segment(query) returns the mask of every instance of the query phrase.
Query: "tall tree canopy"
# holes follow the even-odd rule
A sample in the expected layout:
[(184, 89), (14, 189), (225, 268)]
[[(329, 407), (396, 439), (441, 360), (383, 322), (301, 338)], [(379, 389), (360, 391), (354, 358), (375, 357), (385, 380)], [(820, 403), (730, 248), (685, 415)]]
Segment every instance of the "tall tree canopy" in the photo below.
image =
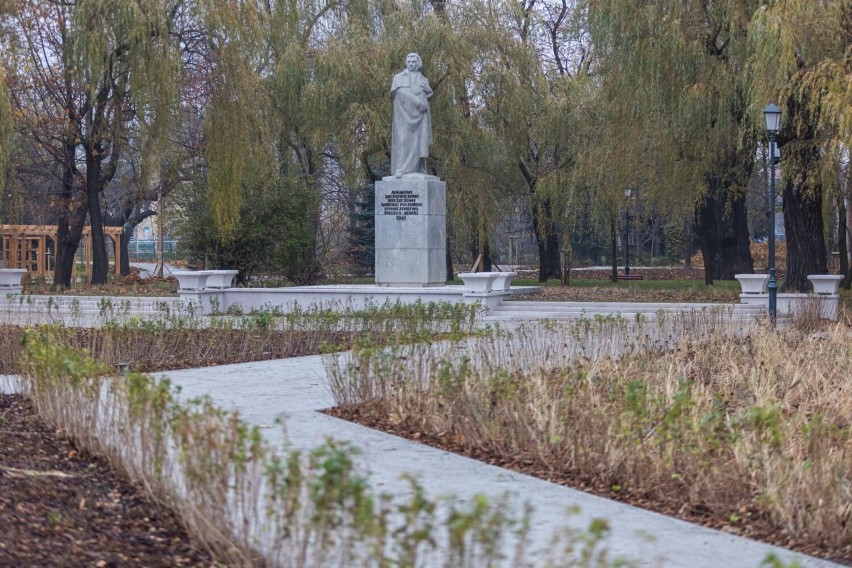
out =
[(755, 128), (749, 112), (747, 65), (748, 23), (758, 2), (737, 0), (714, 2), (687, 0), (680, 2), (632, 2), (628, 0), (590, 0), (590, 29), (596, 54), (596, 69), (602, 78), (593, 130), (606, 142), (590, 147), (583, 164), (595, 184), (612, 192), (614, 203), (625, 187), (636, 187), (644, 200), (666, 211), (687, 215), (693, 207), (705, 264), (705, 276), (708, 284), (717, 278), (732, 279), (735, 273), (753, 271), (746, 222), (745, 193), (756, 150)]
[(807, 274), (827, 274), (826, 246), (823, 234), (823, 201), (828, 189), (838, 187), (838, 156), (848, 156), (852, 135), (850, 112), (852, 105), (852, 6), (851, 0), (784, 0), (768, 3), (756, 12), (751, 27), (753, 54), (753, 114), (757, 115), (766, 103), (777, 100), (782, 110), (782, 130), (777, 140), (782, 154), (783, 174), (781, 185), (787, 241), (787, 274), (783, 289), (804, 290), (808, 287)]
[[(101, 228), (102, 220), (129, 225), (152, 210), (146, 205), (158, 191), (184, 192), (175, 201), (201, 208), (210, 233), (191, 240), (227, 264), (232, 252), (283, 231), (297, 244), (280, 250), (279, 265), (291, 281), (315, 282), (341, 239), (342, 218), (353, 216), (364, 186), (380, 176), (389, 153), (390, 115), (389, 81), (410, 51), (420, 52), (433, 88), (434, 142), (427, 168), (448, 181), (449, 233), (452, 250), (489, 263), (500, 225), (509, 216), (525, 220), (537, 236), (540, 280), (560, 275), (560, 249), (569, 248), (573, 232), (610, 235), (614, 255), (620, 214), (629, 204), (641, 230), (697, 228), (708, 282), (751, 270), (745, 193), (764, 134), (760, 109), (772, 99), (784, 108), (783, 191), (790, 260), (787, 287), (800, 289), (805, 274), (826, 271), (821, 197), (828, 191), (839, 204), (838, 168), (847, 159), (850, 139), (852, 0), (739, 0), (655, 2), (624, 0), (472, 0), (467, 2), (374, 0), (273, 0), (261, 3), (220, 0), (0, 0), (3, 16), (2, 53), (10, 102), (0, 93), (0, 161), (8, 154), (17, 176), (49, 186), (60, 228), (56, 282), (67, 286), (84, 221), (88, 218), (95, 234), (93, 282), (106, 279), (106, 254)], [(259, 218), (259, 203), (292, 219), (271, 230), (247, 230)], [(12, 123), (17, 134), (14, 154), (9, 153)], [(198, 229), (177, 211), (187, 232)]]
[(13, 94), (22, 128), (56, 164), (61, 180), (59, 192), (59, 240), (57, 244), (55, 284), (69, 286), (76, 251), (87, 213), (92, 230), (93, 283), (105, 283), (108, 263), (104, 238), (101, 201), (103, 190), (112, 179), (127, 147), (127, 131), (132, 121), (146, 126), (136, 132), (154, 139), (144, 147), (154, 153), (164, 137), (176, 96), (177, 79), (176, 50), (170, 40), (171, 25), (177, 5), (170, 1), (78, 0), (71, 2), (20, 0), (9, 4), (12, 21), (10, 37), (3, 39), (8, 59), (13, 62)]

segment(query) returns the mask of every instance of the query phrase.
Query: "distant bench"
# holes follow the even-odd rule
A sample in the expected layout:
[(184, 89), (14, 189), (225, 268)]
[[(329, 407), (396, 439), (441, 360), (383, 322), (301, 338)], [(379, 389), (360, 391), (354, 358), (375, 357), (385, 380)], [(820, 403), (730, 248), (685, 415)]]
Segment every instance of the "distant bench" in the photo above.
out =
[(643, 275), (628, 275), (620, 274), (617, 276), (618, 280), (643, 280)]

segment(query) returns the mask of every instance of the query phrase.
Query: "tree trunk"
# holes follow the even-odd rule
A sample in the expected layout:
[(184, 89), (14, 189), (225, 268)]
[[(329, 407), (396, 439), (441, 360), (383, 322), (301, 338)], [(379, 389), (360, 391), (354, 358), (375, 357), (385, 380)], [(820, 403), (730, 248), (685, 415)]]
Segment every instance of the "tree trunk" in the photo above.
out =
[(129, 250), (129, 242), (133, 234), (133, 228), (127, 228), (120, 234), (120, 242), (119, 246), (121, 259), (120, 264), (120, 272), (121, 276), (128, 276), (130, 273)]
[(55, 243), (54, 287), (67, 288), (71, 286), (71, 280), (75, 261), (75, 257), (81, 237), (86, 215), (85, 210), (85, 204), (78, 204), (74, 202), (75, 156), (76, 145), (72, 144), (64, 144), (64, 157), (62, 187), (59, 197), (59, 217), (57, 229), (57, 239)]
[[(518, 160), (520, 170), (528, 185), (532, 207), (531, 214), (533, 228), (538, 241), (539, 257), (539, 282), (546, 282), (549, 277), (561, 278), (559, 235), (553, 222), (551, 205), (549, 199), (545, 199), (542, 203), (537, 203), (535, 197), (537, 186), (537, 177), (532, 173), (523, 160)], [(535, 156), (531, 156), (531, 161), (536, 162)]]
[(454, 278), (454, 270), (452, 256), (452, 252), (451, 239), (449, 234), (447, 234), (446, 245), (446, 253), (445, 257), (446, 267), (446, 282), (452, 282)]
[(684, 268), (688, 270), (692, 269), (692, 258), (693, 224), (693, 219), (687, 218), (684, 222), (684, 248), (683, 252), (684, 262)]
[(611, 278), (612, 282), (617, 282), (618, 278), (618, 262), (617, 239), (618, 238), (617, 231), (617, 227), (615, 217), (611, 218), (611, 261), (612, 265)]
[(561, 278), (559, 236), (553, 221), (550, 200), (546, 199), (543, 203), (532, 208), (532, 223), (537, 239), (539, 258), (539, 282), (545, 282), (550, 278)]
[(490, 250), (490, 243), (486, 240), (481, 243), (483, 272), (490, 272), (493, 270), (492, 261)]
[(696, 209), (695, 226), (700, 246), (704, 259), (705, 284), (712, 285), (714, 280), (733, 280), (736, 273), (754, 273), (753, 260), (750, 252), (745, 195), (731, 185), (723, 186), (723, 181), (717, 176), (708, 176), (708, 192), (705, 198)]
[(473, 271), (476, 272), (480, 271), (489, 272), (492, 270), (492, 262), (489, 243), (486, 239), (478, 238), (471, 242), (470, 250), (471, 256), (471, 263), (477, 263), (473, 265)]
[(783, 210), (787, 249), (787, 268), (782, 291), (805, 292), (808, 288), (808, 274), (827, 274), (827, 261), (822, 212), (823, 197), (819, 169), (819, 148), (809, 140), (801, 141), (789, 141), (784, 147), (784, 175), (782, 182)]
[(83, 203), (76, 206), (72, 201), (63, 207), (71, 210), (60, 216), (56, 246), (56, 256), (54, 278), (54, 287), (67, 288), (71, 286), (71, 280), (76, 259), (76, 255), (82, 235), (86, 217), (86, 209)]
[(822, 209), (823, 201), (823, 191), (820, 167), (820, 146), (817, 140), (818, 115), (809, 107), (809, 89), (795, 89), (785, 102), (787, 118), (779, 139), (781, 150), (783, 170), (781, 190), (787, 249), (787, 267), (783, 285), (780, 290), (786, 292), (806, 292), (809, 287), (808, 274), (827, 274), (827, 260)]
[[(805, 292), (808, 288), (808, 274), (827, 274), (827, 262), (823, 230), (822, 207), (822, 191), (803, 191), (794, 181), (785, 181), (783, 185), (784, 215), (787, 249), (787, 271), (781, 291)], [(814, 162), (814, 172), (818, 171)]]
[(91, 252), (92, 262), (91, 283), (94, 285), (105, 284), (107, 280), (108, 266), (108, 259), (103, 228), (103, 219), (99, 200), (101, 185), (101, 161), (97, 156), (87, 157), (86, 188), (91, 235)]
[[(840, 269), (840, 274), (844, 276), (840, 284), (842, 288), (849, 290), (852, 284), (852, 268), (849, 261), (849, 212), (847, 209), (844, 194), (842, 190), (837, 199), (838, 209), (838, 242)], [(848, 192), (850, 178), (849, 169), (847, 165), (847, 174), (846, 187)]]

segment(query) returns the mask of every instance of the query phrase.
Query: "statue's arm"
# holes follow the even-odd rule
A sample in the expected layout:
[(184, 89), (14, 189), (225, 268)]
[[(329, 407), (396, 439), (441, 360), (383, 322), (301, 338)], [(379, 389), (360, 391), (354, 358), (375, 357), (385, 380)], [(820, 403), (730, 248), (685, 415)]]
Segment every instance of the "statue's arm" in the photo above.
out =
[(390, 92), (392, 98), (395, 96), (397, 91), (404, 86), (407, 86), (402, 75), (403, 74), (398, 74), (393, 77)]
[(421, 88), (424, 94), (427, 98), (431, 97), (433, 93), (433, 91), (429, 85), (428, 80), (424, 77), (422, 77), (421, 82)]

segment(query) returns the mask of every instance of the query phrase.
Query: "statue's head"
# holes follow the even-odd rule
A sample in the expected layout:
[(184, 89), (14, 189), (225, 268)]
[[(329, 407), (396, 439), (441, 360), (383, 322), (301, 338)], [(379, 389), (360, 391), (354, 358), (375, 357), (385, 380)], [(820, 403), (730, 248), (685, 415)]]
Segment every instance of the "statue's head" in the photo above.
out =
[(423, 65), (420, 56), (416, 53), (409, 53), (406, 57), (406, 68), (410, 71), (420, 71)]

